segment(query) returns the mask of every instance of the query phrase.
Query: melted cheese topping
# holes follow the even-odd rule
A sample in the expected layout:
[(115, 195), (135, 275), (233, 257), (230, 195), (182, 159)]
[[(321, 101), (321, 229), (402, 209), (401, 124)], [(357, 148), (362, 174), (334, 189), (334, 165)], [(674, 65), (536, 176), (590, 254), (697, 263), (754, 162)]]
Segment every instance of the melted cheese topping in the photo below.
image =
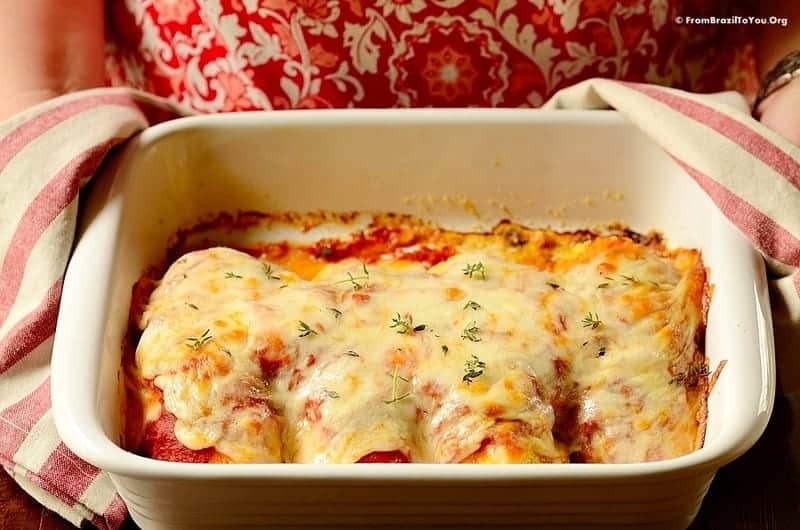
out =
[[(412, 462), (638, 462), (676, 457), (701, 445), (705, 378), (695, 370), (702, 357), (695, 341), (704, 325), (705, 272), (697, 251), (664, 252), (619, 236), (564, 238), (547, 231), (527, 231), (526, 244), (509, 244), (507, 237), (472, 235), (458, 238), (455, 254), (433, 266), (388, 257), (366, 265), (353, 258), (319, 266), (311, 280), (233, 249), (216, 248), (188, 253), (173, 264), (153, 293), (139, 324), (143, 330), (135, 355), (135, 377), (160, 389), (142, 393), (144, 403), (163, 398), (163, 407), (176, 417), (174, 433), (180, 444), (193, 451), (213, 448), (231, 462), (356, 462), (373, 453), (399, 452)], [(556, 237), (557, 244), (533, 245)]]

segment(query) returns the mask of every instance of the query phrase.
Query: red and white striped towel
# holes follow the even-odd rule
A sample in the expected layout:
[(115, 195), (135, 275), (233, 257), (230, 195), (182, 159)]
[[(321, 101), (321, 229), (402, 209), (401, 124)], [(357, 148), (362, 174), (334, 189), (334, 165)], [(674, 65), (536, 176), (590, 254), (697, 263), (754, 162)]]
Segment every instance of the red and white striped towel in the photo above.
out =
[[(119, 528), (127, 512), (106, 474), (79, 460), (57, 437), (50, 410), (49, 363), (62, 280), (71, 250), (77, 214), (79, 189), (91, 178), (111, 148), (153, 123), (181, 113), (177, 109), (144, 94), (124, 89), (98, 89), (54, 99), (0, 124), (0, 462), (28, 493), (78, 526), (86, 520), (101, 528)], [(776, 306), (788, 309), (776, 322), (788, 322), (786, 329), (795, 329), (800, 319), (800, 149), (751, 118), (742, 99), (701, 96), (659, 87), (605, 80), (589, 80), (558, 93), (545, 108), (616, 108), (664, 148), (709, 195), (719, 207), (763, 253), (776, 276), (773, 295), (782, 298)]]

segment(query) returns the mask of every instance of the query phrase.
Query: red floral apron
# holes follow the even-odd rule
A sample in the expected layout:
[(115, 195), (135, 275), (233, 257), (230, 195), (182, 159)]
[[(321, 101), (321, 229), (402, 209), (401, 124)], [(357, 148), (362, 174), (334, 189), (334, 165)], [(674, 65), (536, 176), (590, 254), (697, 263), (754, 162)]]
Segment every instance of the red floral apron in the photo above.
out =
[(110, 82), (142, 88), (205, 112), (265, 109), (337, 107), (486, 106), (538, 106), (558, 89), (593, 76), (658, 83), (696, 91), (735, 89), (748, 93), (755, 91), (752, 47), (743, 28), (680, 25), (676, 20), (697, 7), (672, 0), (114, 0), (110, 2), (108, 70)]

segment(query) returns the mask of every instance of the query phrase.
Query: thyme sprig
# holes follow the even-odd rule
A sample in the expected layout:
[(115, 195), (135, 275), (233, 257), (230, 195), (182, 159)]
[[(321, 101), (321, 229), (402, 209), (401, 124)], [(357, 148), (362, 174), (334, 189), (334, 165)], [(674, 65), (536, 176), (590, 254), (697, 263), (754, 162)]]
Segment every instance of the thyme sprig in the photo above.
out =
[(393, 317), (389, 327), (395, 329), (398, 334), (406, 334), (410, 332), (418, 332), (423, 331), (429, 327), (425, 324), (419, 324), (415, 326), (413, 323), (413, 316), (409, 314), (407, 320), (402, 318), (400, 314), (397, 312), (395, 317)]
[(464, 370), (465, 373), (461, 380), (467, 384), (471, 384), (475, 379), (483, 375), (486, 367), (486, 363), (478, 358), (475, 354), (472, 354), (472, 358), (467, 360), (465, 363)]
[(355, 276), (350, 272), (347, 273), (348, 278), (333, 283), (335, 284), (351, 283), (355, 291), (361, 290), (367, 287), (370, 279), (370, 275), (365, 263), (362, 263), (363, 275)]
[(463, 309), (471, 309), (476, 311), (479, 309), (481, 309), (481, 305), (475, 301), (474, 300), (470, 300), (464, 305)]
[(593, 330), (598, 328), (602, 323), (597, 313), (593, 313), (589, 312), (581, 321), (584, 328), (589, 328), (589, 327)]
[(279, 276), (275, 275), (271, 264), (263, 264), (263, 272), (265, 276), (269, 279), (276, 280), (280, 280)]
[(404, 334), (412, 329), (413, 317), (409, 315), (408, 321), (402, 318), (398, 312), (395, 317), (393, 317), (390, 325), (389, 326), (390, 328), (394, 328), (398, 334)]
[(299, 337), (302, 338), (307, 337), (311, 335), (315, 335), (319, 334), (306, 323), (302, 321), (298, 321), (298, 327)]
[[(621, 274), (616, 278), (609, 276), (605, 276), (604, 281), (598, 284), (597, 288), (608, 288), (611, 282), (619, 281), (621, 285), (626, 286), (631, 286), (640, 284), (644, 281), (634, 275), (627, 275)], [(661, 287), (660, 283), (652, 280), (650, 280), (647, 282), (656, 287)]]
[(225, 278), (228, 279), (235, 278), (240, 279), (244, 277), (240, 275), (230, 271), (228, 271), (227, 273), (226, 271)]
[(471, 321), (464, 329), (462, 332), (461, 337), (462, 338), (469, 340), (472, 342), (480, 342), (482, 339), (476, 335), (480, 330), (478, 326), (476, 321)]
[(486, 280), (486, 268), (482, 262), (479, 262), (472, 264), (467, 263), (462, 271), (464, 275), (469, 277), (471, 279), (476, 275), (480, 275), (481, 280)]
[(206, 344), (214, 338), (210, 333), (210, 329), (206, 329), (199, 337), (188, 337), (185, 343), (185, 345), (195, 351), (200, 349)]

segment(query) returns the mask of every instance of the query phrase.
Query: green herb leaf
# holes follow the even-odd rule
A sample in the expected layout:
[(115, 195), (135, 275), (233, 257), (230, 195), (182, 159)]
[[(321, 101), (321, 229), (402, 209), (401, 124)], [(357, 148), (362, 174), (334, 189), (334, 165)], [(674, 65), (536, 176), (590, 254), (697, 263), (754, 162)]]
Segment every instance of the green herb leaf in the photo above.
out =
[(472, 354), (472, 358), (465, 362), (464, 370), (465, 374), (462, 379), (462, 381), (468, 384), (472, 383), (477, 378), (483, 375), (486, 367), (486, 363), (480, 360), (476, 355)]
[(356, 352), (353, 350), (349, 350), (344, 354), (353, 357), (360, 357), (360, 355)]
[(545, 283), (549, 286), (553, 289), (556, 290), (562, 289), (560, 288), (562, 287), (558, 284), (554, 282), (549, 281)]
[(203, 334), (198, 337), (188, 337), (185, 343), (185, 345), (189, 347), (193, 350), (198, 350), (201, 348), (211, 340), (213, 339), (210, 333), (210, 329), (206, 329)]
[(480, 342), (482, 339), (476, 335), (480, 331), (477, 325), (477, 321), (471, 321), (464, 329), (462, 332), (461, 337), (462, 338), (469, 340), (473, 342)]
[(298, 329), (300, 338), (306, 337), (312, 335), (318, 335), (317, 331), (313, 330), (308, 324), (302, 321), (297, 321), (299, 322)]
[(407, 320), (403, 319), (399, 313), (396, 313), (396, 316), (391, 320), (390, 328), (395, 328), (398, 334), (405, 334), (409, 332), (420, 332), (428, 328), (426, 324), (419, 324), (414, 327), (413, 320), (413, 316), (409, 314)]
[(263, 270), (264, 274), (268, 279), (279, 280), (281, 278), (273, 273), (273, 269), (271, 264), (263, 264)]
[(367, 268), (365, 263), (362, 264), (363, 275), (359, 276), (355, 276), (349, 272), (347, 274), (348, 278), (334, 283), (335, 284), (348, 283), (348, 282), (352, 284), (354, 290), (357, 291), (361, 290), (367, 287), (370, 277), (369, 272)]
[(195, 310), (199, 310), (198, 306), (197, 306), (194, 304), (190, 303), (186, 303), (186, 305), (190, 308)]
[(242, 276), (230, 271), (228, 272), (226, 272), (225, 278), (228, 279), (235, 278), (240, 279), (243, 277)]
[(476, 302), (473, 300), (469, 300), (462, 309), (469, 309), (476, 310), (481, 309), (481, 305)]
[(328, 309), (333, 313), (335, 319), (337, 319), (337, 320), (341, 317), (343, 313), (339, 310), (333, 307), (329, 307)]
[(330, 398), (334, 399), (338, 399), (341, 397), (340, 394), (334, 391), (327, 389), (323, 389), (323, 392)]
[(597, 314), (593, 314), (590, 312), (582, 319), (582, 323), (584, 328), (591, 327), (593, 330), (598, 328), (602, 323)]
[(597, 353), (598, 357), (602, 357), (605, 356), (606, 352), (606, 347), (605, 345), (601, 345), (599, 348)]
[(396, 332), (399, 334), (406, 334), (411, 327), (412, 320), (410, 316), (409, 321), (402, 318), (398, 312), (392, 320), (389, 326), (391, 328), (396, 328)]
[(444, 355), (447, 355), (449, 351), (449, 347), (446, 345), (442, 345), (441, 348)]
[(464, 275), (472, 279), (476, 275), (480, 275), (482, 280), (486, 280), (486, 268), (482, 262), (478, 262), (474, 264), (467, 264), (462, 271)]

